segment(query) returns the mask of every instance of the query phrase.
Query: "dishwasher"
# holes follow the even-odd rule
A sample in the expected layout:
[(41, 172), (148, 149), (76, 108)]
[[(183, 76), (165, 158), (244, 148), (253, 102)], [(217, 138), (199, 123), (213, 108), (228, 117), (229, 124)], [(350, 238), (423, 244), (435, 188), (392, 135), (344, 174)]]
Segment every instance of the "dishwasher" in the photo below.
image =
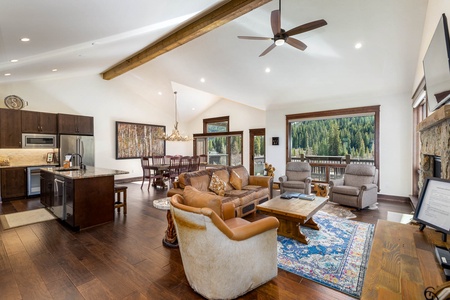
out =
[(59, 176), (55, 176), (54, 181), (54, 194), (53, 203), (49, 208), (53, 213), (53, 214), (61, 220), (65, 220), (66, 218), (66, 210), (65, 206), (66, 202), (65, 195), (65, 182), (64, 178)]

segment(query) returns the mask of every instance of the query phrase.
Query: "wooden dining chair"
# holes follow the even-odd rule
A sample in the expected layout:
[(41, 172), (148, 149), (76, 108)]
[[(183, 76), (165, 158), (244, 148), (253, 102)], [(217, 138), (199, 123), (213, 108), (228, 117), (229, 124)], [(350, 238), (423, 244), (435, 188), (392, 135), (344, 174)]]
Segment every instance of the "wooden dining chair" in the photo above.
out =
[(149, 190), (151, 184), (155, 185), (156, 180), (163, 180), (163, 174), (159, 173), (157, 169), (153, 168), (152, 169), (152, 164), (150, 162), (151, 158), (149, 157), (141, 157), (141, 164), (143, 171), (143, 176), (142, 180), (141, 189), (142, 189), (144, 182), (147, 178), (149, 182), (147, 190)]
[(199, 169), (200, 161), (200, 157), (198, 156), (193, 156), (190, 158), (189, 165), (189, 172), (198, 171)]
[(179, 168), (179, 174), (189, 172), (190, 156), (185, 156), (181, 157)]
[(200, 160), (199, 169), (206, 169), (207, 163), (207, 156), (206, 154), (203, 154), (199, 155)]
[(152, 158), (152, 164), (155, 165), (163, 165), (165, 163), (164, 158), (164, 156), (160, 155), (153, 155)]
[(168, 169), (168, 170), (164, 175), (164, 177), (170, 181), (169, 183), (173, 183), (178, 176), (179, 174), (180, 157), (178, 156), (173, 156), (172, 158), (171, 156), (170, 163)]

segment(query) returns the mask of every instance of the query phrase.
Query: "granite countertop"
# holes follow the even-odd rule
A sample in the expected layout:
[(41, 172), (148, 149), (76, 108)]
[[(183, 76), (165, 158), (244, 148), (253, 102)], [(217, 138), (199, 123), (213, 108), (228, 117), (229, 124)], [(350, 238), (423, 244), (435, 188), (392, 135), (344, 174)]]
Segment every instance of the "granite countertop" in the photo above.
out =
[(16, 164), (4, 165), (0, 165), (0, 169), (5, 168), (25, 167), (39, 167), (39, 166), (43, 167), (45, 166), (54, 167), (58, 165), (57, 163), (52, 163), (48, 164), (44, 162), (45, 163), (40, 163), (32, 164), (28, 163), (24, 164)]
[(41, 171), (44, 171), (67, 178), (72, 179), (81, 179), (99, 177), (119, 175), (126, 174), (130, 173), (126, 171), (107, 169), (94, 167), (90, 166), (86, 166), (86, 169), (81, 170), (81, 169), (74, 167), (68, 168), (70, 169), (65, 169), (61, 167), (53, 167), (41, 168)]

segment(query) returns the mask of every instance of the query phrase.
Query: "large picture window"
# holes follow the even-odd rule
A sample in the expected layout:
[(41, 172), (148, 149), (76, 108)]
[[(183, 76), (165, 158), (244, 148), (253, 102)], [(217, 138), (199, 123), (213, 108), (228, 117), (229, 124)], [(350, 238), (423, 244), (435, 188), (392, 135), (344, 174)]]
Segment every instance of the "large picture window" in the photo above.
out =
[(313, 168), (313, 180), (326, 182), (331, 178), (337, 178), (341, 176), (346, 163), (365, 163), (375, 165), (379, 170), (379, 106), (364, 107), (297, 114), (286, 116), (287, 138), (288, 144), (286, 156), (286, 161), (309, 161)]
[(242, 140), (243, 134), (242, 130), (237, 132), (206, 133), (204, 134), (194, 134), (194, 154), (196, 155), (207, 154), (207, 163), (211, 165), (228, 165), (232, 166), (237, 165), (241, 165), (243, 157), (242, 154)]

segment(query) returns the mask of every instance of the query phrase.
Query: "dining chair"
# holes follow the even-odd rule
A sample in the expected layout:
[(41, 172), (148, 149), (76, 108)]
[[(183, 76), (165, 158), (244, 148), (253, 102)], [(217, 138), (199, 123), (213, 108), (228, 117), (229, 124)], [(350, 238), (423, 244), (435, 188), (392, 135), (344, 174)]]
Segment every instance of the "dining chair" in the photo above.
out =
[(171, 157), (170, 162), (168, 169), (168, 170), (164, 175), (164, 177), (170, 181), (170, 183), (173, 183), (178, 176), (179, 174), (180, 157), (176, 156), (172, 156), (174, 157)]
[(165, 155), (164, 158), (164, 164), (170, 165), (170, 161), (173, 156), (171, 155)]
[(200, 157), (198, 156), (192, 156), (190, 159), (189, 163), (189, 167), (188, 171), (191, 172), (200, 170), (199, 169), (200, 161)]
[(164, 163), (164, 156), (160, 155), (153, 155), (152, 158), (152, 164), (155, 165), (163, 165)]
[(207, 163), (207, 156), (206, 154), (203, 154), (199, 155), (200, 160), (199, 169), (206, 169)]
[(179, 174), (187, 172), (189, 172), (189, 168), (190, 158), (192, 157), (188, 156), (183, 156), (180, 161), (179, 170), (178, 169)]
[(142, 182), (141, 185), (141, 190), (142, 188), (145, 180), (148, 179), (149, 183), (148, 182), (148, 187), (147, 189), (149, 190), (151, 184), (156, 182), (156, 180), (163, 180), (163, 174), (157, 171), (157, 169), (152, 168), (152, 164), (150, 162), (151, 157), (141, 157), (141, 164), (143, 172)]

